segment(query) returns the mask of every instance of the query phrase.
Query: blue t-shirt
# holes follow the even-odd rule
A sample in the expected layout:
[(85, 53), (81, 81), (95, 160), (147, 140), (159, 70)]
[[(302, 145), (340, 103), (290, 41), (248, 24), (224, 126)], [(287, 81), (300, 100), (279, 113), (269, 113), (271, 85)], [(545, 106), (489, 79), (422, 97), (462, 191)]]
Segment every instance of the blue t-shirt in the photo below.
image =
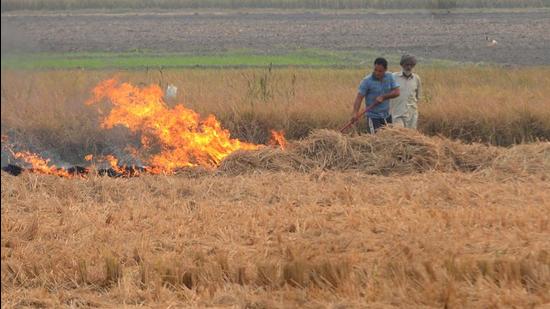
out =
[[(398, 82), (394, 78), (393, 73), (386, 72), (383, 79), (381, 80), (376, 79), (371, 73), (363, 79), (360, 84), (358, 90), (365, 98), (365, 102), (367, 106), (371, 105), (375, 102), (375, 98), (381, 95), (384, 95), (388, 93), (392, 90), (399, 87)], [(369, 111), (367, 112), (367, 116), (371, 118), (386, 118), (390, 116), (390, 104), (388, 99), (379, 104)]]

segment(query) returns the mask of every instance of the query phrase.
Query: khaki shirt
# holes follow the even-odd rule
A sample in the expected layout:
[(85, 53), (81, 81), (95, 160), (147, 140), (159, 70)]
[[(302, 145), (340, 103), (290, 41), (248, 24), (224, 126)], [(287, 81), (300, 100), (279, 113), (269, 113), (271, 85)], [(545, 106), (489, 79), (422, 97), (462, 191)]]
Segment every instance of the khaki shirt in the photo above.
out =
[(399, 83), (400, 87), (400, 95), (396, 98), (390, 100), (390, 112), (393, 118), (397, 117), (409, 115), (408, 114), (409, 109), (417, 109), (417, 104), (421, 97), (421, 80), (419, 76), (414, 73), (408, 78), (401, 72), (393, 73), (395, 80)]

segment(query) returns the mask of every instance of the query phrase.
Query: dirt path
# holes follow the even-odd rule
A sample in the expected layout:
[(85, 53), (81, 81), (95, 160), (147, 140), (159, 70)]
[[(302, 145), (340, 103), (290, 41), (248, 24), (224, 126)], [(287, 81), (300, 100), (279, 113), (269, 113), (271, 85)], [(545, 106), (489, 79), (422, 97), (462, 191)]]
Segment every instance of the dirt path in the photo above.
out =
[[(144, 12), (117, 14), (94, 13), (32, 14), (18, 13), (2, 14), (1, 28), (2, 42), (2, 53), (21, 51), (64, 52), (71, 51), (132, 51), (136, 50), (201, 53), (245, 48), (265, 52), (276, 52), (306, 48), (316, 48), (353, 51), (373, 49), (396, 53), (410, 52), (426, 58), (435, 58), (464, 61), (538, 65), (550, 63), (550, 33), (543, 29), (550, 29), (549, 11), (526, 11), (514, 13), (497, 12), (493, 13), (394, 13), (378, 14), (368, 13), (272, 12), (226, 13), (204, 12), (197, 13), (183, 12), (161, 13)], [(487, 46), (486, 36), (498, 40), (498, 45), (491, 47)]]

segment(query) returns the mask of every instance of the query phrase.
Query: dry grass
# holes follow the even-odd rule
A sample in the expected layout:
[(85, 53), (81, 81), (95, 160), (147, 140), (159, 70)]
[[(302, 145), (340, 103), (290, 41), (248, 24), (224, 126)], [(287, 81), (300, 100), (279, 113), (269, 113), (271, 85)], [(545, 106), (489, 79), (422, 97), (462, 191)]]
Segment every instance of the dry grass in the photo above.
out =
[[(345, 136), (321, 129), (304, 140), (291, 142), (287, 152), (271, 148), (229, 156), (219, 171), (187, 170), (176, 176), (146, 176), (124, 180), (93, 176), (86, 179), (69, 179), (25, 173), (15, 178), (2, 172), (1, 209), (1, 261), (2, 307), (228, 307), (261, 308), (433, 307), (464, 308), (533, 307), (550, 304), (550, 154), (548, 142), (503, 148), (464, 144), (402, 130), (386, 130), (375, 136)], [(286, 129), (291, 137), (304, 137), (316, 128), (337, 127), (346, 120), (361, 71), (286, 69), (267, 74), (260, 70), (193, 70), (164, 72), (162, 83), (177, 83), (182, 101), (203, 114), (214, 112), (238, 136), (261, 142), (269, 128)], [(25, 72), (2, 71), (2, 130), (26, 147), (50, 151), (48, 156), (77, 163), (84, 154), (109, 152), (135, 138), (123, 130), (99, 131), (97, 114), (83, 105), (92, 86), (114, 72), (55, 71)], [(422, 108), (422, 131), (438, 130), (451, 135), (464, 123), (474, 123), (456, 135), (467, 140), (488, 128), (508, 127), (498, 135), (502, 142), (534, 139), (516, 124), (535, 118), (536, 129), (548, 130), (550, 115), (543, 89), (549, 89), (548, 69), (500, 69), (454, 68), (451, 75), (446, 69), (427, 69), (421, 73), (427, 81), (427, 99)], [(157, 81), (157, 72), (122, 72), (120, 77), (137, 83)], [(268, 78), (269, 82), (260, 87), (259, 78)]]
[[(188, 70), (142, 71), (113, 72), (109, 71), (2, 71), (2, 132), (36, 151), (48, 150), (47, 156), (78, 164), (87, 153), (112, 153), (129, 142), (139, 140), (123, 130), (102, 131), (98, 125), (100, 117), (95, 110), (83, 104), (93, 87), (100, 81), (114, 75), (137, 84), (160, 83), (164, 88), (169, 82), (179, 87), (178, 98), (169, 104), (181, 102), (203, 114), (214, 113), (231, 132), (233, 136), (253, 142), (264, 143), (269, 139), (269, 129), (283, 129), (289, 139), (303, 138), (316, 128), (339, 128), (348, 121), (356, 88), (365, 71), (348, 69), (275, 69), (270, 72), (262, 69), (186, 69)], [(464, 67), (444, 68), (420, 68), (425, 86), (425, 98), (420, 107), (420, 130), (428, 135), (437, 134), (470, 142), (476, 141), (504, 145), (550, 138), (550, 102), (546, 93), (550, 88), (550, 72), (548, 68), (513, 69)]]
[(92, 178), (81, 180), (27, 174), (17, 177), (2, 174), (2, 307), (144, 306), (282, 308), (328, 308), (361, 307), (368, 303), (375, 307), (444, 307), (451, 308), (532, 307), (550, 302), (550, 188), (547, 170), (538, 169), (518, 176), (504, 171), (485, 173), (448, 173), (430, 172), (399, 177), (371, 176), (359, 172), (261, 173), (244, 176), (203, 175), (196, 178), (152, 176), (129, 179)]

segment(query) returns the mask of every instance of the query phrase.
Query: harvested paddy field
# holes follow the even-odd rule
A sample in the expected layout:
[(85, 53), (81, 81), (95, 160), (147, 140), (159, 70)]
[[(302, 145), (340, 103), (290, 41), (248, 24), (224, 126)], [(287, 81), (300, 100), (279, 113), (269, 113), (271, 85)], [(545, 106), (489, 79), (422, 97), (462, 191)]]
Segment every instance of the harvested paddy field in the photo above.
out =
[[(540, 308), (550, 305), (550, 117), (548, 52), (550, 45), (548, 12), (531, 10), (427, 12), (306, 11), (238, 10), (107, 12), (92, 11), (35, 12), (2, 12), (2, 77), (1, 286), (2, 308), (148, 307), (185, 308)], [(337, 131), (349, 120), (352, 101), (372, 59), (345, 58), (365, 50), (394, 56), (409, 51), (421, 57), (417, 71), (424, 83), (424, 96), (419, 105), (419, 131), (391, 128), (374, 135), (363, 134), (364, 122), (345, 135)], [(270, 66), (264, 55), (298, 56), (297, 67)], [(191, 68), (198, 59), (189, 55), (205, 56), (207, 68)], [(455, 62), (488, 62), (507, 65), (459, 65)], [(247, 51), (220, 63), (234, 49)], [(153, 58), (172, 53), (177, 56), (156, 63)], [(165, 63), (186, 58), (167, 70)], [(179, 89), (173, 96), (165, 95), (164, 89)], [(37, 61), (26, 68), (18, 62)], [(434, 58), (454, 61), (429, 63)], [(490, 47), (486, 37), (499, 41)], [(399, 70), (393, 59), (389, 70)], [(341, 59), (336, 68), (329, 59)], [(4, 67), (5, 58), (16, 64)]]
[(345, 136), (329, 130), (315, 131), (302, 141), (289, 141), (284, 150), (279, 146), (260, 147), (256, 150), (234, 152), (225, 158), (217, 169), (191, 168), (179, 170), (172, 175), (153, 175), (143, 173), (136, 177), (111, 178), (92, 173), (83, 176), (61, 177), (28, 170), (15, 177), (2, 171), (2, 301), (5, 308), (35, 307), (50, 308), (68, 307), (315, 308), (467, 307), (472, 308), (542, 306), (549, 303), (550, 281), (550, 142), (517, 145), (507, 148), (482, 145), (471, 145), (394, 128), (373, 136)]
[(393, 129), (374, 136), (347, 137), (333, 131), (317, 131), (301, 142), (290, 142), (285, 150), (273, 147), (232, 153), (214, 170), (191, 168), (171, 176), (150, 175), (128, 178), (110, 178), (91, 174), (85, 177), (64, 178), (27, 172), (15, 177), (2, 172), (2, 298), (5, 306), (71, 307), (144, 306), (272, 308), (467, 307), (473, 308), (538, 306), (549, 303), (550, 279), (550, 143), (537, 143), (506, 148), (469, 145), (438, 138), (429, 138), (410, 131)]

